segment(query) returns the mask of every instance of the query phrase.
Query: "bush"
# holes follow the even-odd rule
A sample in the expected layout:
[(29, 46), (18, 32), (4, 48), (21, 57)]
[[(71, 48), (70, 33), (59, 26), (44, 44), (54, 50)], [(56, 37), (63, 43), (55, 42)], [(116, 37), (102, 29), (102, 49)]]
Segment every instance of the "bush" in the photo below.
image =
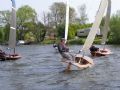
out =
[(74, 45), (75, 44), (79, 44), (77, 45), (81, 44), (79, 45), (84, 44), (84, 40), (82, 39), (76, 39), (68, 41), (68, 43)]
[(56, 35), (60, 38), (64, 38), (65, 30), (65, 25), (59, 25), (57, 28), (57, 34), (59, 35)]
[(97, 44), (101, 44), (101, 39), (99, 38), (95, 38), (94, 42), (92, 43)]
[(113, 15), (110, 21), (110, 25), (111, 33), (110, 31), (109, 41), (108, 42), (112, 44), (120, 44), (120, 11), (119, 11), (114, 15)]
[[(69, 26), (68, 35), (68, 39), (74, 39), (74, 38), (76, 35), (78, 29), (81, 29), (91, 27), (92, 24), (86, 24), (82, 25), (76, 24), (70, 24)], [(65, 32), (65, 25), (59, 25), (57, 28), (58, 33), (58, 37), (62, 37), (63, 39)]]
[(0, 28), (0, 42), (3, 42), (4, 40), (4, 33), (2, 28)]
[(43, 44), (53, 44), (54, 42), (54, 40), (46, 39), (42, 42), (40, 43)]

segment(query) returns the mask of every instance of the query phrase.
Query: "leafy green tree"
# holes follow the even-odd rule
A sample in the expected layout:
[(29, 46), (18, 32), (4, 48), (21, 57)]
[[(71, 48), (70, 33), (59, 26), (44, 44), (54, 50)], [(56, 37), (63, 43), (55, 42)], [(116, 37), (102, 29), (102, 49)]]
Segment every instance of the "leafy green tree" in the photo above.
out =
[(0, 28), (0, 42), (3, 42), (4, 40), (4, 35), (3, 28)]
[(45, 38), (46, 32), (47, 31), (45, 26), (40, 22), (38, 22), (36, 26), (37, 27), (34, 33), (36, 38), (37, 43), (38, 42), (42, 42)]
[[(28, 41), (32, 41), (33, 42), (33, 41), (38, 43), (38, 42), (42, 42), (44, 39), (45, 38), (45, 34), (46, 34), (46, 29), (45, 29), (45, 26), (41, 22), (35, 23), (34, 22), (26, 22), (26, 23), (24, 23), (24, 26), (26, 28), (26, 30), (24, 30), (24, 33), (25, 33), (25, 38), (24, 39), (27, 41), (28, 40)], [(32, 38), (30, 38), (31, 36)], [(30, 36), (29, 36), (30, 35)], [(34, 39), (33, 39), (34, 38)], [(31, 40), (30, 40), (31, 39)]]
[(110, 28), (111, 30), (109, 38), (109, 42), (112, 43), (116, 44), (120, 44), (120, 11), (116, 11), (118, 12), (112, 16), (110, 22)]
[[(69, 26), (68, 35), (68, 39), (74, 39), (77, 33), (77, 30), (80, 29), (87, 28), (92, 26), (92, 24), (87, 24), (81, 25), (83, 24), (70, 24)], [(64, 37), (65, 31), (65, 25), (63, 24), (64, 25), (59, 25), (57, 29), (58, 33), (58, 37)]]
[(57, 32), (58, 30), (57, 34), (58, 38), (64, 38), (65, 30), (65, 25), (63, 23), (61, 26), (60, 24), (57, 28)]
[(7, 42), (8, 42), (9, 38), (10, 26), (10, 24), (6, 24), (4, 28), (4, 41)]
[(11, 12), (8, 10), (4, 10), (6, 11), (0, 11), (1, 18), (0, 16), (1, 22), (0, 23), (9, 24), (10, 24), (10, 18)]
[(68, 39), (74, 39), (76, 35), (78, 29), (80, 29), (80, 25), (78, 24), (70, 24), (68, 34)]
[(30, 32), (25, 33), (25, 37), (24, 37), (26, 42), (34, 42), (35, 41), (35, 37), (33, 33), (29, 31)]
[[(2, 37), (2, 39), (4, 42), (8, 42), (9, 39), (9, 31), (10, 31), (10, 15), (11, 15), (11, 12), (9, 10), (5, 10), (5, 11), (0, 11), (0, 15), (2, 16), (0, 17), (1, 20), (0, 20), (1, 22), (0, 22), (4, 26), (4, 28), (2, 28), (3, 30), (1, 30), (1, 35), (0, 35)], [(5, 25), (5, 26), (4, 25)]]
[(25, 30), (24, 24), (27, 22), (35, 22), (35, 19), (37, 14), (35, 10), (29, 6), (27, 5), (20, 7), (17, 11), (17, 26), (18, 24), (17, 28), (19, 29), (19, 39), (24, 39), (24, 28)]
[[(33, 33), (35, 30), (36, 24), (33, 22), (26, 22), (23, 24), (24, 30), (23, 29), (24, 36), (23, 37), (25, 41), (31, 42), (30, 41), (32, 42), (36, 39), (32, 39), (35, 38), (35, 37)], [(30, 37), (31, 37), (31, 38), (30, 39)]]
[(69, 29), (68, 35), (68, 39), (74, 39), (77, 34), (77, 30), (85, 28), (88, 28), (92, 26), (92, 24), (70, 24)]
[(74, 28), (73, 27), (69, 27), (68, 38), (69, 39), (73, 39), (75, 37), (76, 33)]

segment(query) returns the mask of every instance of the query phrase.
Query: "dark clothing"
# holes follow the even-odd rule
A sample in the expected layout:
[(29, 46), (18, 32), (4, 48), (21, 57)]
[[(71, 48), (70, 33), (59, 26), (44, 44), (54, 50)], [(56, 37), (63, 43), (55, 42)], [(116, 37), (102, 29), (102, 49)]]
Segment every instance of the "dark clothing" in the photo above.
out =
[(99, 48), (95, 47), (96, 46), (91, 46), (90, 49), (91, 52), (99, 51)]
[(64, 45), (60, 43), (59, 45), (58, 43), (58, 49), (60, 53), (67, 52), (69, 52), (69, 48)]
[(58, 50), (62, 57), (68, 60), (74, 60), (74, 55), (73, 54), (69, 52), (69, 48), (64, 44), (60, 43), (59, 45), (58, 43)]
[(6, 53), (1, 50), (0, 51), (0, 57), (5, 57)]

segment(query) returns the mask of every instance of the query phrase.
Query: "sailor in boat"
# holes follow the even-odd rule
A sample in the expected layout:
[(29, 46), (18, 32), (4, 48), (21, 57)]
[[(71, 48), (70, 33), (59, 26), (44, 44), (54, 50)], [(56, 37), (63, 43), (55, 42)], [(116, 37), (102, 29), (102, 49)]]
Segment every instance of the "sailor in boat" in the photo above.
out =
[(7, 57), (11, 58), (17, 56), (19, 54), (8, 54), (4, 52), (4, 51), (0, 49), (0, 59), (5, 59)]
[(3, 51), (0, 49), (0, 58), (2, 58), (6, 56), (7, 54)]
[[(81, 57), (80, 56), (77, 56), (78, 55), (69, 51), (69, 49), (67, 45), (65, 44), (65, 39), (63, 37), (58, 45), (58, 50), (61, 55), (63, 57), (63, 60), (62, 60), (63, 63), (66, 63), (67, 65), (65, 71), (67, 71), (67, 72), (71, 70), (71, 66), (72, 64), (75, 65), (76, 67), (79, 67), (79, 68), (86, 68), (86, 67), (89, 67), (91, 64), (89, 64), (89, 62), (86, 60), (86, 58), (82, 57), (82, 54)], [(68, 64), (67, 63), (68, 63)]]
[(74, 60), (73, 57), (74, 59), (74, 55), (73, 54), (69, 52), (69, 48), (68, 47), (65, 43), (65, 39), (63, 38), (61, 38), (60, 43), (58, 45), (58, 50), (62, 57), (66, 59), (67, 60)]
[(99, 51), (99, 48), (93, 45), (91, 45), (90, 50), (91, 52), (95, 52)]

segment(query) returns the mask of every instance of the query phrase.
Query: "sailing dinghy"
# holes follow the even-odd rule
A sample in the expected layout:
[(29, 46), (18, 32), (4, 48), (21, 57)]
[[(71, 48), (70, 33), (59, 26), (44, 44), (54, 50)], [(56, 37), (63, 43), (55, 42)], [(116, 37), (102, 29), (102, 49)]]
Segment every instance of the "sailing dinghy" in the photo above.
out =
[(18, 54), (17, 55), (15, 51), (16, 41), (16, 14), (15, 5), (15, 1), (13, 0), (11, 0), (12, 4), (12, 9), (11, 18), (10, 29), (9, 42), (9, 48), (12, 48), (13, 50), (13, 54), (7, 54), (2, 57), (0, 57), (0, 59), (5, 60), (16, 60), (22, 57)]
[(87, 53), (89, 49), (93, 43), (94, 40), (98, 29), (99, 27), (103, 16), (107, 5), (108, 5), (108, 0), (101, 0), (100, 6), (95, 18), (95, 20), (90, 31), (84, 44), (82, 50), (81, 48), (81, 53), (75, 55), (74, 59), (72, 61), (68, 60), (65, 60), (63, 57), (62, 63), (67, 67), (66, 70), (80, 70), (85, 68), (92, 67), (94, 65), (93, 60), (94, 59), (89, 58), (91, 57), (85, 56), (86, 51)]
[(105, 46), (107, 39), (107, 37), (109, 30), (109, 24), (111, 11), (111, 0), (108, 0), (107, 9), (105, 20), (105, 23), (103, 29), (103, 34), (101, 43), (104, 45), (104, 47), (99, 49), (99, 51), (95, 52), (91, 52), (91, 55), (94, 56), (104, 56), (108, 55), (112, 53), (111, 50), (107, 49)]
[[(66, 70), (80, 70), (85, 68), (92, 67), (94, 65), (93, 61), (90, 57), (83, 55), (79, 54), (75, 54), (75, 58), (74, 56), (73, 60), (67, 60), (66, 58), (62, 58), (61, 63), (62, 61), (63, 66), (67, 67), (66, 68)], [(67, 0), (66, 11), (66, 19), (65, 34), (65, 40), (67, 40), (68, 32), (69, 18), (69, 0)], [(89, 38), (86, 40), (86, 44), (85, 42), (84, 46), (82, 50), (85, 50), (91, 46), (92, 41), (89, 43), (87, 42), (91, 40), (88, 40)], [(94, 29), (96, 25), (94, 25), (92, 29)], [(101, 10), (100, 13), (102, 12)]]

